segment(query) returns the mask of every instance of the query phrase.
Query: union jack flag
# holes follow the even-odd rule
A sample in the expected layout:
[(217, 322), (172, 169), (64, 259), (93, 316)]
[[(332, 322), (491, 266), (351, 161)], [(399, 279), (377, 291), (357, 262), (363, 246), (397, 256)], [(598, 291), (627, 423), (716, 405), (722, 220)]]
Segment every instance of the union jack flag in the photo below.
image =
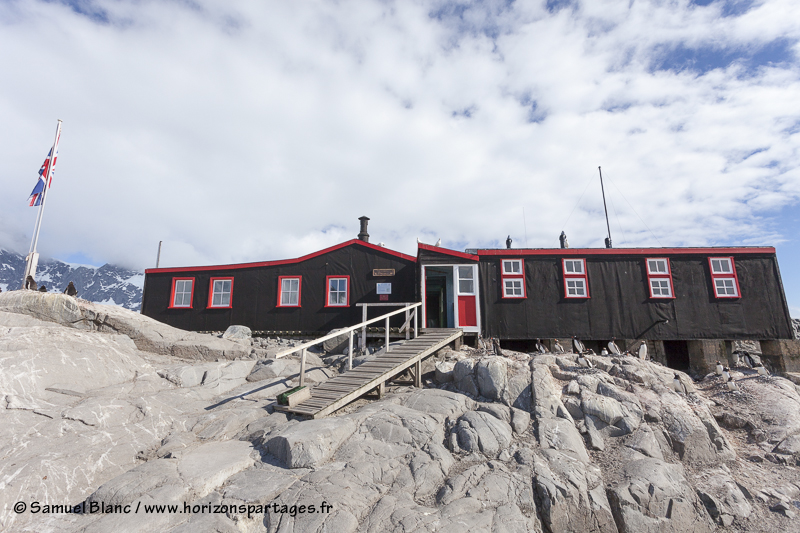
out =
[(56, 147), (56, 153), (54, 158), (52, 158), (52, 173), (50, 168), (52, 152), (53, 152), (52, 147), (39, 171), (39, 177), (35, 186), (29, 198), (29, 206), (39, 206), (42, 200), (45, 187), (45, 182), (49, 176), (49, 180), (48, 189), (52, 184), (52, 179), (58, 155), (58, 150)]

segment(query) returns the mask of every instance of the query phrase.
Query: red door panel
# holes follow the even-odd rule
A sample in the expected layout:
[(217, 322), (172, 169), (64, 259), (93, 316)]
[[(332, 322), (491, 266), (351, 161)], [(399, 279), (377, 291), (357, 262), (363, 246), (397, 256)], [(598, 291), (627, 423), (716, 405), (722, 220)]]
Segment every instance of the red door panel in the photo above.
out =
[(458, 296), (458, 305), (459, 327), (477, 326), (476, 305), (476, 296)]

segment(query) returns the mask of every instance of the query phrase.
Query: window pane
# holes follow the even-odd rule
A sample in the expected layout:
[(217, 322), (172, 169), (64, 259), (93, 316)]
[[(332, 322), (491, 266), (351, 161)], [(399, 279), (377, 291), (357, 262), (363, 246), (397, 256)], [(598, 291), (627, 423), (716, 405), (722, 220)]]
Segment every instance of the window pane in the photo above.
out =
[(221, 301), (221, 296), (219, 293), (215, 293), (213, 296), (212, 301), (212, 305), (215, 306), (219, 306)]
[(573, 261), (566, 261), (565, 264), (566, 272), (570, 273), (574, 273)]
[(224, 306), (229, 306), (230, 304), (230, 292), (226, 292), (221, 295), (221, 305)]
[(461, 279), (463, 280), (459, 280), (459, 293), (464, 294), (473, 294), (473, 280), (469, 279), (465, 280)]
[(299, 280), (295, 279), (290, 279), (289, 282), (289, 290), (295, 292), (297, 292), (299, 288)]
[(472, 280), (473, 276), (473, 267), (469, 266), (465, 266), (467, 267), (458, 267), (458, 277), (463, 280), (466, 279)]

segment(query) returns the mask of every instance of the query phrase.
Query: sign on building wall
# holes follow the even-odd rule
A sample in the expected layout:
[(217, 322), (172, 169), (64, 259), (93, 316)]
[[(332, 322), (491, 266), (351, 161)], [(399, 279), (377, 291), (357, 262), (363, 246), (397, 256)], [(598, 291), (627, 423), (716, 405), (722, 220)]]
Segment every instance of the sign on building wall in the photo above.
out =
[(395, 269), (373, 269), (373, 277), (386, 277), (395, 276)]
[(391, 294), (391, 283), (377, 283), (376, 290), (377, 294), (382, 295), (387, 295)]

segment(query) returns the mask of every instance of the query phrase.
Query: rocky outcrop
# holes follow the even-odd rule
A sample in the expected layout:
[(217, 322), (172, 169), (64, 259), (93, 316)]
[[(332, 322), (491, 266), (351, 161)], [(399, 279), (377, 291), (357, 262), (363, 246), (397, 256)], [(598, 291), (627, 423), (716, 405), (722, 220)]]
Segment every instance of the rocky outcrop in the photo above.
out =
[(139, 350), (187, 359), (201, 360), (234, 359), (248, 357), (251, 351), (250, 347), (224, 339), (177, 329), (132, 311), (123, 308), (92, 303), (62, 294), (21, 290), (0, 293), (0, 311), (30, 316), (40, 320), (50, 322), (77, 329), (124, 335), (131, 339)]
[[(359, 400), (326, 419), (306, 420), (273, 410), (276, 395), (297, 384), (298, 358), (193, 360), (142, 350), (132, 337), (98, 327), (63, 325), (39, 307), (35, 315), (0, 310), (0, 447), (4, 459), (0, 464), (0, 529), (14, 531), (313, 531), (390, 531), (677, 532), (794, 530), (800, 498), (800, 476), (796, 469), (800, 431), (800, 395), (795, 385), (779, 377), (761, 377), (746, 368), (733, 370), (741, 391), (732, 394), (715, 375), (693, 383), (688, 395), (678, 394), (670, 387), (674, 371), (636, 358), (590, 356), (594, 368), (578, 367), (574, 354), (529, 356), (504, 349), (502, 357), (463, 349), (438, 355), (438, 388), (391, 387), (382, 401)], [(11, 512), (15, 501), (129, 505), (225, 506), (225, 513), (201, 512), (46, 515)], [(310, 352), (306, 361), (321, 381), (336, 373)], [(54, 315), (67, 316), (70, 301), (49, 302), (67, 309)], [(214, 345), (218, 337), (198, 336)]]

